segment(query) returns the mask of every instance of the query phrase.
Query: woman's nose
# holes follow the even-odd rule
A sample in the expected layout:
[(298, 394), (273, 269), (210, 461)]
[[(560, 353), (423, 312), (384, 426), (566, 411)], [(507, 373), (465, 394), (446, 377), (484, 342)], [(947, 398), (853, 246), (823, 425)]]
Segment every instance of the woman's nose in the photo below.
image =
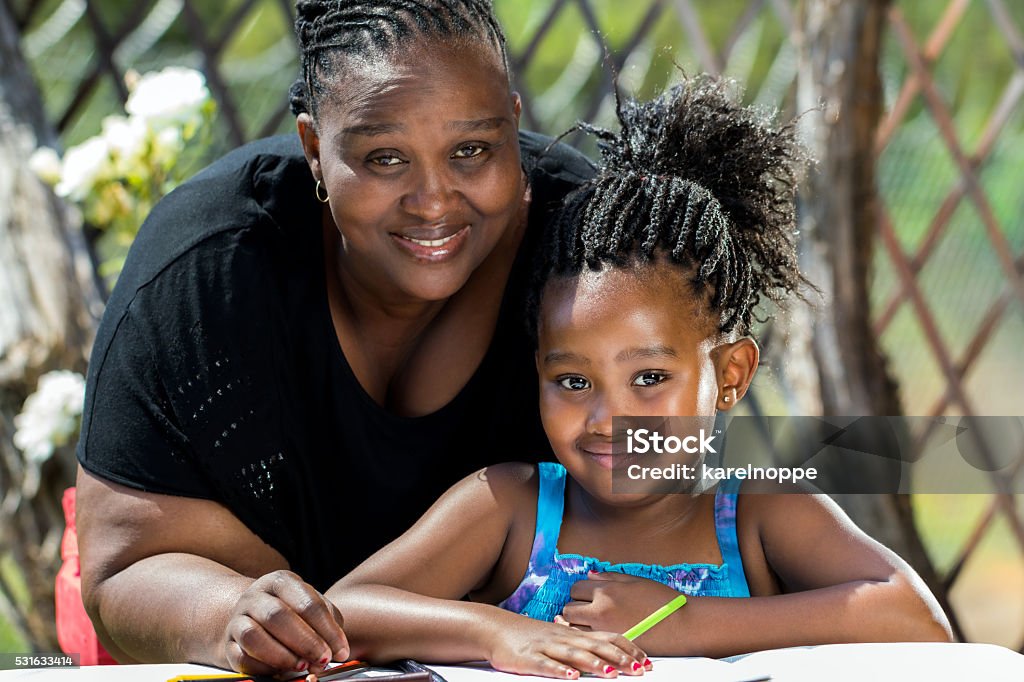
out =
[(457, 202), (458, 193), (448, 172), (442, 168), (420, 168), (411, 176), (412, 184), (402, 199), (403, 210), (428, 223), (441, 221), (452, 212)]

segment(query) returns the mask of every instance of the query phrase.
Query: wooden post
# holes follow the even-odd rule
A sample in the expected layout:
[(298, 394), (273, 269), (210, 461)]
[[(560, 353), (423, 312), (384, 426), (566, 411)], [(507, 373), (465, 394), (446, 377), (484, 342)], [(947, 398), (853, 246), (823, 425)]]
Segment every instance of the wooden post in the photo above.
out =
[[(869, 277), (878, 223), (878, 197), (876, 185), (874, 143), (882, 112), (883, 99), (878, 67), (889, 0), (845, 2), (838, 0), (805, 0), (801, 5), (796, 27), (800, 58), (798, 81), (798, 110), (806, 113), (801, 121), (818, 164), (806, 182), (801, 205), (801, 264), (811, 280), (822, 289), (823, 301), (810, 312), (810, 333), (796, 337), (789, 357), (806, 383), (817, 383), (810, 407), (826, 415), (902, 415), (897, 386), (890, 374), (870, 321)], [(938, 579), (914, 526), (908, 495), (840, 495), (835, 498), (864, 530), (902, 555), (916, 568), (943, 601)], [(806, 372), (809, 361), (815, 368)]]

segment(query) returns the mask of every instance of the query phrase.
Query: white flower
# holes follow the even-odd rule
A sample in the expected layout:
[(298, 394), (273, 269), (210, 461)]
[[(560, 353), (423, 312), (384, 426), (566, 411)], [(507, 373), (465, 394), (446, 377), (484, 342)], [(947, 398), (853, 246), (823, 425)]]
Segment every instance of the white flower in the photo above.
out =
[(62, 164), (59, 156), (54, 149), (47, 147), (38, 147), (28, 160), (28, 167), (41, 179), (49, 185), (54, 186), (60, 181), (62, 172)]
[(108, 116), (102, 121), (103, 137), (112, 153), (116, 156), (123, 166), (128, 165), (142, 157), (150, 130), (144, 120), (136, 117), (127, 118), (122, 116)]
[(202, 107), (209, 98), (209, 93), (203, 75), (195, 70), (179, 67), (168, 67), (159, 72), (146, 74), (141, 77), (128, 99), (125, 108), (130, 115), (141, 117), (147, 121), (162, 124), (198, 122)]
[(106, 140), (100, 137), (93, 137), (67, 151), (64, 158), (63, 170), (60, 182), (56, 185), (55, 192), (62, 197), (68, 197), (75, 201), (80, 201), (85, 198), (93, 187), (97, 178), (110, 168), (110, 151)]
[(80, 374), (69, 371), (52, 371), (40, 377), (36, 391), (26, 399), (21, 413), (14, 417), (15, 431), (13, 442), (25, 455), (26, 462), (36, 468), (52, 456), (55, 448), (66, 444), (77, 435), (84, 403), (84, 379)]
[(181, 129), (177, 127), (168, 127), (159, 131), (156, 135), (153, 141), (152, 156), (156, 162), (162, 164), (166, 167), (170, 167), (182, 152), (185, 145)]

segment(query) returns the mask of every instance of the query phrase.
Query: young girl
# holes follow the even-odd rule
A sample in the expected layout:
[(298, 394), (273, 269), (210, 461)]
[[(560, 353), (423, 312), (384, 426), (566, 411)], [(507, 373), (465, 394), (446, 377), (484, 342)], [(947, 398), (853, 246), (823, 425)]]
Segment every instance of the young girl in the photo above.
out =
[[(353, 656), (378, 660), (408, 657), (437, 662), (487, 659), (496, 669), (571, 679), (586, 671), (604, 677), (645, 672), (651, 655), (723, 656), (767, 648), (839, 642), (950, 639), (948, 623), (922, 582), (900, 558), (861, 532), (827, 496), (806, 494), (737, 495), (738, 481), (725, 481), (713, 495), (614, 493), (611, 473), (626, 462), (612, 415), (712, 415), (742, 400), (758, 366), (758, 348), (747, 332), (762, 297), (780, 302), (802, 284), (793, 244), (795, 183), (803, 158), (790, 126), (776, 128), (751, 109), (740, 107), (720, 82), (698, 77), (651, 103), (629, 103), (620, 109), (621, 134), (601, 132), (603, 164), (597, 177), (567, 199), (539, 270), (536, 321), (541, 416), (559, 464), (498, 464), (452, 487), (414, 527), (339, 582), (327, 595), (342, 611)], [(686, 605), (633, 643), (618, 635), (682, 592), (691, 597)]]

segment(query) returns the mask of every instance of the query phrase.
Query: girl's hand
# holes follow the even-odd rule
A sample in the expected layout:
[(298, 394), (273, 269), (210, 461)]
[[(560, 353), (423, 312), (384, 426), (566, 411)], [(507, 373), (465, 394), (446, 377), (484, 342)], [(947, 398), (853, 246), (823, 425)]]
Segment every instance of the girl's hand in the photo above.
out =
[(564, 607), (562, 615), (569, 624), (582, 630), (597, 630), (617, 632), (624, 632), (677, 596), (678, 592), (667, 586), (652, 580), (612, 572), (600, 573), (591, 572), (587, 579), (573, 584), (570, 593), (572, 600)]
[(268, 675), (289, 672), (322, 671), (329, 661), (348, 659), (349, 645), (342, 629), (343, 619), (338, 609), (321, 594), (291, 571), (280, 570), (262, 576), (241, 594), (232, 610), (225, 632), (224, 650), (229, 665), (235, 670), (249, 674)]
[(514, 627), (499, 628), (490, 647), (489, 661), (496, 670), (564, 679), (578, 679), (581, 673), (591, 673), (602, 678), (614, 678), (620, 674), (641, 675), (650, 666), (646, 654), (636, 645), (618, 634), (610, 632), (583, 632), (557, 624), (520, 618)]

